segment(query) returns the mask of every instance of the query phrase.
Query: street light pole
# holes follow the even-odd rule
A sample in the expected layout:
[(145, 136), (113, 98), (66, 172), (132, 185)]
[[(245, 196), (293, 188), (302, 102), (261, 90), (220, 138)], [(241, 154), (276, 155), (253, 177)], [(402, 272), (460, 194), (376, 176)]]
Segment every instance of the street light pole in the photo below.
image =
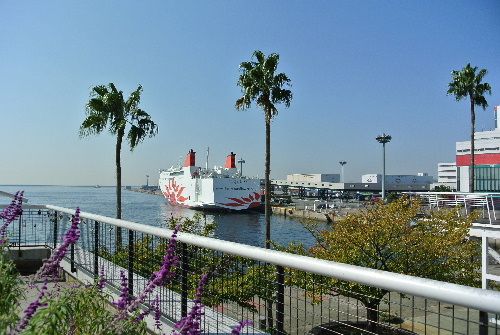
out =
[(341, 166), (341, 181), (342, 183), (345, 182), (344, 177), (344, 165), (348, 163), (345, 161), (340, 161), (339, 163)]
[(376, 140), (383, 145), (383, 166), (382, 185), (382, 200), (385, 201), (385, 144), (391, 141), (392, 137), (393, 136), (383, 133), (383, 135), (380, 135), (376, 137)]

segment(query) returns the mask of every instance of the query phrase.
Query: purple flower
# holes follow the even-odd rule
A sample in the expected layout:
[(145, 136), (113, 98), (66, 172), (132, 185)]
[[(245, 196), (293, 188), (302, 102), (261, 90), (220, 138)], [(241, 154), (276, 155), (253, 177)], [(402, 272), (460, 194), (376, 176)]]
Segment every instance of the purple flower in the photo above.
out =
[(124, 272), (123, 269), (120, 273), (121, 281), (121, 285), (120, 296), (117, 302), (113, 302), (113, 306), (114, 305), (120, 310), (124, 310), (129, 302), (128, 282), (127, 277)]
[(45, 277), (47, 276), (52, 277), (56, 276), (61, 261), (67, 253), (68, 248), (71, 244), (75, 244), (78, 240), (80, 236), (80, 231), (79, 227), (80, 221), (80, 210), (77, 206), (75, 213), (72, 217), (71, 226), (66, 233), (64, 237), (63, 242), (59, 247), (55, 249), (50, 258), (46, 261), (44, 263), (41, 268), (37, 273), (38, 276)]
[(18, 334), (25, 329), (31, 319), (38, 309), (38, 308), (46, 306), (47, 304), (41, 302), (47, 290), (47, 280), (45, 280), (44, 284), (40, 290), (38, 297), (25, 309), (23, 317), (16, 326), (15, 329), (10, 332), (10, 335)]
[[(179, 232), (180, 226), (176, 226), (170, 239), (168, 245), (166, 253), (163, 259), (162, 265), (159, 271), (154, 272), (143, 291), (139, 294), (137, 298), (131, 300), (126, 310), (129, 312), (134, 312), (146, 299), (153, 291), (157, 287), (164, 284), (172, 279), (174, 275), (173, 269), (178, 265), (179, 259), (175, 254), (177, 240), (176, 240), (178, 232)], [(121, 319), (125, 317), (125, 315), (121, 315)]]
[(23, 191), (17, 191), (14, 198), (11, 202), (10, 205), (5, 208), (0, 214), (0, 219), (4, 219), (4, 224), (0, 228), (0, 244), (3, 244), (7, 241), (5, 236), (7, 231), (8, 226), (15, 220), (16, 220), (18, 216), (22, 214), (22, 209)]
[(172, 334), (179, 335), (197, 335), (201, 334), (201, 318), (204, 313), (204, 307), (201, 301), (204, 289), (208, 281), (208, 274), (204, 274), (201, 278), (198, 286), (196, 292), (195, 299), (193, 302), (193, 306), (187, 316), (183, 318), (175, 324), (175, 328), (179, 331)]
[(154, 312), (155, 327), (160, 331), (161, 331), (162, 325), (160, 320), (161, 316), (160, 303), (159, 299), (159, 295), (157, 294), (154, 301), (151, 304), (149, 308), (139, 314), (139, 316), (133, 321), (137, 323), (138, 323), (142, 321), (146, 315), (150, 314), (153, 310)]
[(157, 294), (155, 299), (153, 303), (154, 315), (155, 322), (155, 326), (160, 332), (162, 329), (162, 325), (160, 320), (161, 316), (160, 304), (159, 295)]
[(100, 270), (99, 274), (99, 278), (97, 286), (98, 290), (102, 292), (106, 284), (107, 280), (105, 276), (104, 267), (102, 264)]
[(245, 321), (240, 321), (238, 325), (234, 327), (231, 333), (233, 335), (240, 335), (242, 331), (243, 328), (248, 325), (253, 325), (253, 322), (250, 320), (243, 320)]

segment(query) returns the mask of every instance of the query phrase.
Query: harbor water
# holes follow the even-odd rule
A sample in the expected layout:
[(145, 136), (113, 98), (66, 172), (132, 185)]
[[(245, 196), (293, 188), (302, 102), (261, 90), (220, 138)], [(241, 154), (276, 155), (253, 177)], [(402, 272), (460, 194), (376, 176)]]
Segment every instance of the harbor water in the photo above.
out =
[[(44, 205), (49, 204), (69, 208), (79, 207), (82, 211), (111, 217), (115, 217), (116, 212), (115, 197), (115, 187), (109, 187), (48, 186), (0, 186), (0, 190), (5, 192), (14, 193), (19, 190), (24, 190), (24, 196), (29, 200), (28, 204)], [(164, 198), (160, 196), (124, 190), (122, 192), (122, 218), (126, 220), (165, 228), (165, 221), (172, 217), (192, 217), (196, 211), (168, 204)], [(214, 221), (217, 225), (214, 238), (258, 246), (264, 246), (265, 226), (264, 213), (206, 213), (207, 222)], [(312, 246), (315, 241), (311, 234), (303, 226), (298, 220), (274, 214), (271, 219), (271, 236), (273, 240), (282, 245), (291, 242), (301, 242), (308, 246)], [(10, 198), (0, 198), (0, 204), (9, 202)]]

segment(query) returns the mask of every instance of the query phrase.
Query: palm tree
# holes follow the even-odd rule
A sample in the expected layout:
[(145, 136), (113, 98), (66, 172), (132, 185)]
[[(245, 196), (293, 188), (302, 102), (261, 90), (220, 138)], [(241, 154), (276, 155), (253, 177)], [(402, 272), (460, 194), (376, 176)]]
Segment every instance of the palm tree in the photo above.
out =
[(276, 74), (277, 67), (279, 62), (279, 55), (275, 53), (270, 54), (267, 58), (262, 51), (255, 50), (252, 57), (257, 61), (243, 62), (240, 65), (241, 74), (237, 83), (241, 88), (243, 96), (237, 100), (235, 105), (237, 110), (243, 110), (250, 107), (253, 100), (264, 111), (265, 121), (266, 142), (265, 157), (265, 198), (266, 248), (270, 249), (270, 216), (271, 212), (270, 201), (270, 135), (271, 121), (279, 112), (274, 104), (284, 103), (286, 107), (289, 107), (292, 99), (292, 91), (282, 88), (285, 86), (290, 86), (290, 79), (283, 73)]
[(474, 178), (475, 156), (474, 134), (475, 132), (475, 106), (480, 106), (485, 110), (488, 104), (484, 96), (486, 92), (491, 95), (491, 86), (487, 83), (482, 83), (483, 78), (487, 73), (487, 69), (482, 69), (477, 72), (478, 67), (471, 67), (470, 62), (461, 70), (452, 70), (452, 82), (449, 83), (447, 94), (453, 94), (458, 102), (464, 98), (469, 98), (470, 102), (471, 122), (471, 168), (469, 182), (469, 191), (474, 193)]
[[(142, 89), (140, 84), (125, 102), (122, 91), (118, 91), (113, 83), (106, 85), (99, 85), (92, 88), (91, 97), (86, 106), (86, 117), (81, 126), (79, 131), (80, 137), (85, 137), (98, 134), (107, 128), (111, 134), (116, 136), (115, 156), (116, 168), (116, 218), (121, 219), (122, 210), (121, 203), (121, 149), (124, 136), (128, 127), (127, 138), (131, 152), (146, 136), (151, 137), (155, 136), (158, 131), (158, 127), (151, 119), (150, 115), (138, 107), (139, 106)], [(116, 243), (117, 247), (121, 246), (121, 228), (117, 228), (116, 235)]]
[[(270, 249), (270, 222), (271, 208), (270, 203), (271, 199), (270, 184), (270, 135), (271, 121), (279, 112), (274, 104), (284, 103), (286, 107), (289, 107), (292, 99), (292, 91), (282, 88), (285, 86), (291, 86), (289, 78), (283, 73), (275, 74), (279, 61), (279, 55), (275, 53), (270, 54), (267, 59), (262, 51), (255, 50), (252, 57), (257, 61), (243, 62), (240, 65), (241, 73), (237, 84), (241, 87), (243, 96), (237, 100), (235, 105), (237, 110), (243, 110), (249, 108), (253, 100), (264, 111), (265, 121), (266, 144), (265, 161), (265, 213), (266, 235), (265, 248)], [(267, 319), (267, 324), (269, 328), (273, 328), (273, 322), (272, 309), (273, 303), (272, 299), (266, 299)]]

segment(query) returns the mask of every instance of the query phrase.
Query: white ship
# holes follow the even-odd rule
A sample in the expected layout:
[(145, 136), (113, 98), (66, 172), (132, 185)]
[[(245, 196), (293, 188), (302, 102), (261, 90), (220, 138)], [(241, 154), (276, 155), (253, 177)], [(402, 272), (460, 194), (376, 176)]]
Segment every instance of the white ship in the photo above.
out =
[(212, 169), (208, 169), (208, 153), (207, 156), (207, 163), (205, 168), (195, 166), (195, 153), (192, 149), (188, 152), (183, 167), (172, 167), (167, 170), (160, 170), (159, 185), (160, 189), (167, 200), (170, 204), (197, 209), (212, 209), (235, 210), (237, 211), (260, 208), (262, 204), (261, 195), (260, 179), (243, 177), (236, 167), (235, 162), (235, 154), (231, 152), (227, 157), (224, 167), (216, 167)]

